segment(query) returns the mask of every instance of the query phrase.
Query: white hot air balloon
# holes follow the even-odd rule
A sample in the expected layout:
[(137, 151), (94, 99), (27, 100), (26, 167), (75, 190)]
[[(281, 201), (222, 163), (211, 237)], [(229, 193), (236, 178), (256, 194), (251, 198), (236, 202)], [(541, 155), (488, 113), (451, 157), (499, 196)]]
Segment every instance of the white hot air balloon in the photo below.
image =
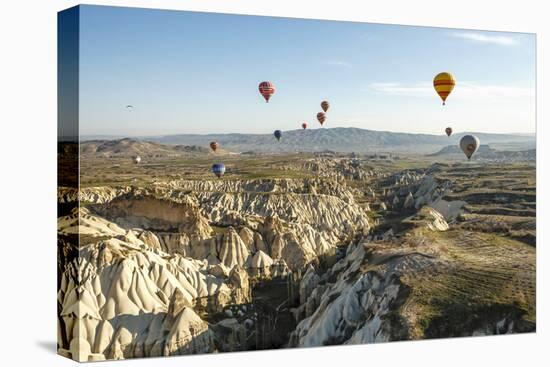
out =
[(479, 140), (476, 136), (470, 135), (466, 135), (461, 138), (459, 145), (461, 149), (469, 160), (470, 160), (474, 153), (476, 152), (480, 145), (480, 141)]

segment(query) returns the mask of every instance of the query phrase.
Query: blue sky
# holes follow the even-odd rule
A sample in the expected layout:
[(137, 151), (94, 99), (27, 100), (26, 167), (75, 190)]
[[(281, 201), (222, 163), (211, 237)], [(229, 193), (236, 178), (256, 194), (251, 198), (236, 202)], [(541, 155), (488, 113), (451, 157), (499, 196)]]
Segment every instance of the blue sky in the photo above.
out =
[[(526, 34), (383, 25), (374, 24), (124, 8), (83, 6), (80, 17), (80, 128), (83, 135), (99, 134), (136, 136), (187, 133), (269, 133), (276, 129), (298, 129), (303, 121), (313, 128), (319, 127), (315, 117), (324, 98), (332, 104), (325, 127), (358, 127), (377, 130), (441, 134), (447, 125), (453, 126), (456, 131), (505, 132), (535, 132), (535, 36)], [(458, 82), (444, 108), (431, 85), (434, 75), (441, 71), (451, 71)], [(278, 89), (268, 105), (258, 93), (257, 84), (264, 80), (272, 81)], [(129, 104), (135, 106), (131, 113), (124, 107)]]

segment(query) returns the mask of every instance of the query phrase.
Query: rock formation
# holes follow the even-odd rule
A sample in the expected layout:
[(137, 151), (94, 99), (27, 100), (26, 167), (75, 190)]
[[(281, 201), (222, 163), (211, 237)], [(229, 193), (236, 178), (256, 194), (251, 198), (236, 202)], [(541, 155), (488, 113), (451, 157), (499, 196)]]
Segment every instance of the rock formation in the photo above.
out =
[[(268, 158), (269, 171), (288, 173), (290, 178), (234, 179), (228, 176), (242, 174), (236, 169), (222, 179), (200, 179), (184, 173), (140, 184), (84, 187), (79, 190), (59, 187), (58, 250), (59, 353), (80, 361), (87, 361), (257, 349), (365, 343), (427, 338), (534, 331), (534, 244), (530, 244), (537, 229), (534, 218), (523, 220), (522, 215), (534, 215), (536, 204), (531, 189), (535, 178), (522, 180), (509, 188), (509, 180), (496, 180), (501, 189), (485, 193), (456, 181), (453, 165), (433, 165), (427, 168), (401, 169), (402, 165), (390, 166), (396, 157), (362, 157), (325, 152), (297, 160)], [(372, 162), (385, 160), (379, 169)], [(491, 179), (484, 175), (479, 182)]]

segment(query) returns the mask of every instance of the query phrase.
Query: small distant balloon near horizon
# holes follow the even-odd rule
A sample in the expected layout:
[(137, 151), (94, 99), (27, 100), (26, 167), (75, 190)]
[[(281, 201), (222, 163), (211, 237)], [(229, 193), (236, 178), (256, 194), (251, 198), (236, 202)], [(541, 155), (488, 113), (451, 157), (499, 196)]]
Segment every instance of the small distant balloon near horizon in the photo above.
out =
[(447, 72), (441, 72), (434, 77), (433, 84), (435, 90), (442, 100), (444, 106), (447, 98), (453, 90), (455, 85), (455, 78), (451, 73)]
[(258, 88), (260, 93), (264, 98), (266, 101), (266, 103), (268, 103), (270, 99), (275, 92), (275, 88), (274, 84), (268, 81), (264, 81), (259, 84)]
[(139, 155), (134, 157), (134, 162), (135, 164), (139, 164), (141, 162), (141, 158)]
[(282, 136), (282, 131), (280, 130), (275, 130), (273, 134), (274, 134), (274, 135), (277, 140), (277, 141), (281, 141), (280, 140)]
[(448, 134), (446, 135), (450, 137), (453, 131), (454, 130), (450, 127), (448, 127), (445, 129), (445, 133)]
[(470, 160), (474, 153), (476, 152), (480, 145), (480, 141), (479, 140), (476, 136), (472, 135), (466, 135), (461, 138), (459, 145), (461, 149), (469, 160)]
[(317, 119), (322, 126), (325, 121), (326, 119), (326, 116), (324, 112), (319, 112), (317, 115)]
[(221, 178), (224, 174), (226, 169), (224, 164), (222, 163), (217, 163), (212, 165), (212, 172), (219, 178)]
[(212, 151), (216, 152), (219, 147), (219, 143), (215, 141), (211, 141), (213, 142), (210, 142), (210, 147), (212, 150)]
[(321, 102), (321, 106), (324, 112), (326, 113), (328, 110), (330, 106), (329, 102), (325, 100)]
[(301, 125), (303, 129), (306, 129), (307, 127), (307, 123), (302, 123), (302, 125)]

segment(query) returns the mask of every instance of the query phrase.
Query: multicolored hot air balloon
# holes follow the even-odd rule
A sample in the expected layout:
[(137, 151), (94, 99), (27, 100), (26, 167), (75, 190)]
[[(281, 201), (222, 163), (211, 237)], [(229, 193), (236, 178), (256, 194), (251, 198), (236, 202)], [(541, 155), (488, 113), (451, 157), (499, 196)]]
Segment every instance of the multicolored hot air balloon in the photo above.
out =
[(211, 141), (213, 142), (210, 142), (210, 147), (215, 153), (216, 151), (219, 147), (219, 143), (215, 141)]
[(434, 88), (442, 100), (444, 105), (447, 98), (454, 88), (455, 84), (455, 80), (452, 74), (447, 72), (443, 72), (436, 75), (433, 81)]
[(275, 130), (274, 133), (275, 138), (276, 138), (279, 142), (282, 136), (282, 134), (281, 130)]
[(212, 172), (219, 178), (220, 178), (224, 175), (225, 171), (225, 165), (222, 163), (217, 163), (212, 165)]
[(479, 147), (480, 143), (479, 139), (475, 136), (471, 135), (466, 135), (461, 138), (459, 145), (461, 149), (465, 154), (468, 159), (469, 160)]
[(330, 106), (329, 102), (325, 100), (321, 102), (321, 106), (324, 112), (326, 113)]
[(446, 136), (450, 136), (451, 135), (453, 131), (451, 127), (447, 127), (445, 130), (445, 133), (448, 135)]
[(317, 118), (320, 124), (323, 125), (324, 121), (325, 123), (326, 117), (326, 116), (324, 112), (320, 112), (317, 114)]
[(307, 123), (302, 123), (302, 125), (301, 125), (303, 129), (306, 129), (307, 127)]
[(259, 84), (259, 91), (261, 95), (265, 98), (266, 102), (267, 104), (268, 102), (271, 97), (275, 92), (275, 88), (274, 84), (268, 81), (264, 81)]

